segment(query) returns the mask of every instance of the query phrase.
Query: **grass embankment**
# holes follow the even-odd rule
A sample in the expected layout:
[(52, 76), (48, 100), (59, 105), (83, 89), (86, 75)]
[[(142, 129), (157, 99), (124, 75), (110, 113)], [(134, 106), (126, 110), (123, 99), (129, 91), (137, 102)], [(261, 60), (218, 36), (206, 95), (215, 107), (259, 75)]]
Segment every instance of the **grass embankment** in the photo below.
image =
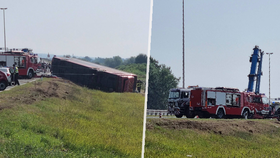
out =
[(0, 157), (140, 157), (141, 153), (143, 122), (144, 98), (142, 95), (133, 93), (107, 93), (80, 87), (72, 83), (59, 79), (48, 79), (16, 87), (11, 90), (2, 92), (0, 98)]
[(201, 119), (197, 120), (184, 119), (147, 119), (147, 125), (145, 147), (145, 157), (149, 158), (152, 157), (175, 157), (173, 158), (190, 157), (204, 158), (213, 157), (223, 157), (227, 158), (252, 157), (262, 158), (269, 157), (280, 157), (280, 148), (279, 150), (280, 142), (280, 123), (275, 120), (242, 120), (238, 119), (230, 120), (217, 120), (213, 119), (205, 120)]

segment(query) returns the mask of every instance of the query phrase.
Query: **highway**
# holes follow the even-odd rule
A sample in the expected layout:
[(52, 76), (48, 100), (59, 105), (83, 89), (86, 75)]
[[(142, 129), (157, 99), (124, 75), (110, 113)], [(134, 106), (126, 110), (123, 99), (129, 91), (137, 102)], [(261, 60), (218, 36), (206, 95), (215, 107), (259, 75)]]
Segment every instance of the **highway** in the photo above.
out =
[[(40, 79), (42, 78), (35, 77), (31, 79), (19, 79), (20, 86), (21, 85), (25, 85), (23, 84), (29, 83)], [(4, 91), (5, 91), (9, 90), (17, 86), (19, 85), (17, 85), (15, 86), (8, 86)], [(49, 71), (48, 73), (39, 73), (36, 75), (41, 76), (42, 74), (46, 75), (50, 75)], [(0, 90), (0, 93), (3, 92), (2, 90), (1, 92)]]

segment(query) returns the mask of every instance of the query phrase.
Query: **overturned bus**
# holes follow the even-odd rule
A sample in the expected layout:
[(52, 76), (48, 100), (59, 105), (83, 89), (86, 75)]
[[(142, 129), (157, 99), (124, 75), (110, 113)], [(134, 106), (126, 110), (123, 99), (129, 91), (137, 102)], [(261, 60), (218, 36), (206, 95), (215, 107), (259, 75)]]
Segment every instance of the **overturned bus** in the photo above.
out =
[(111, 92), (134, 92), (136, 89), (137, 75), (119, 70), (86, 61), (74, 58), (54, 57), (52, 60), (51, 70), (53, 75), (67, 79), (77, 84), (88, 87), (88, 88), (97, 89), (104, 91)]

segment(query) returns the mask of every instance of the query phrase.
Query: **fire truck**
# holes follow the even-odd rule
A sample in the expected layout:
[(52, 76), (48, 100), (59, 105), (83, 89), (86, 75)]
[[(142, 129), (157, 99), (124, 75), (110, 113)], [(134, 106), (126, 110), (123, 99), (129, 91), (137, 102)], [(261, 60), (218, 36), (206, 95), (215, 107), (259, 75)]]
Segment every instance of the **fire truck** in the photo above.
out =
[[(234, 118), (238, 117), (249, 118), (278, 118), (280, 121), (280, 109), (269, 105), (269, 100), (264, 94), (260, 93), (259, 94), (261, 76), (262, 74), (261, 70), (262, 64), (263, 51), (260, 50), (258, 46), (253, 47), (254, 52), (250, 58), (251, 66), (249, 77), (249, 82), (248, 86), (247, 91), (241, 92), (236, 88), (216, 87), (217, 88), (201, 87), (196, 86), (194, 87), (188, 87), (187, 89), (179, 88), (175, 89), (171, 89), (169, 93), (168, 106), (168, 113), (175, 114), (176, 118), (181, 118), (182, 116), (191, 117), (197, 116), (201, 118), (206, 118), (211, 117), (222, 118), (229, 117)], [(253, 86), (256, 78), (256, 85), (255, 92), (253, 92)], [(258, 66), (257, 74), (256, 72), (257, 64)]]
[(168, 114), (176, 114), (174, 115), (178, 118), (180, 118), (184, 115), (188, 116), (186, 117), (191, 117), (188, 112), (189, 112), (189, 107), (190, 95), (191, 91), (194, 87), (189, 86), (187, 89), (181, 88), (176, 88), (170, 89), (169, 93), (168, 104)]
[(19, 76), (24, 76), (30, 78), (32, 78), (37, 73), (41, 71), (39, 68), (41, 64), (40, 63), (40, 59), (36, 53), (35, 55), (32, 51), (32, 49), (25, 48), (21, 49), (17, 49), (13, 48), (15, 49), (11, 49), (8, 51), (1, 52), (0, 57), (0, 65), (4, 67), (10, 67), (10, 69), (13, 65), (14, 63), (18, 68), (19, 72)]
[(196, 88), (182, 89), (174, 89), (170, 90), (170, 96), (168, 100), (169, 104), (169, 108), (168, 109), (169, 113), (174, 113), (177, 118), (184, 116), (192, 118), (197, 115), (198, 117), (203, 118), (215, 117), (216, 118), (253, 118), (266, 118), (271, 116), (271, 113), (268, 98), (263, 94), (256, 94), (252, 92), (241, 92), (235, 88), (215, 87), (217, 88), (201, 87), (194, 87)]
[(190, 101), (189, 108), (189, 112), (192, 116), (197, 115), (200, 117), (215, 117), (219, 118), (232, 117), (255, 118), (266, 118), (269, 114), (269, 105), (268, 98), (263, 94), (256, 94), (252, 92), (239, 92), (239, 90), (234, 88), (217, 87), (215, 88), (197, 88), (191, 91)]

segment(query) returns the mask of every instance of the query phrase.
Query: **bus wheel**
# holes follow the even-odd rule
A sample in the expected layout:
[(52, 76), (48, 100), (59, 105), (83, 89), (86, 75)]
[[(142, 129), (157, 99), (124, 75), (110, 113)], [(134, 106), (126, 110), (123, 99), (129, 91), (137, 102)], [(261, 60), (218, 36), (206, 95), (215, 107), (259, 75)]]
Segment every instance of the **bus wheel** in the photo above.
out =
[(30, 69), (28, 73), (28, 77), (30, 80), (33, 76), (33, 71), (31, 70)]
[(220, 118), (224, 118), (224, 113), (223, 109), (220, 108), (218, 111), (216, 116), (218, 117), (216, 118), (222, 119)]
[(5, 82), (0, 82), (0, 91), (1, 91), (5, 90), (7, 86), (6, 86)]

